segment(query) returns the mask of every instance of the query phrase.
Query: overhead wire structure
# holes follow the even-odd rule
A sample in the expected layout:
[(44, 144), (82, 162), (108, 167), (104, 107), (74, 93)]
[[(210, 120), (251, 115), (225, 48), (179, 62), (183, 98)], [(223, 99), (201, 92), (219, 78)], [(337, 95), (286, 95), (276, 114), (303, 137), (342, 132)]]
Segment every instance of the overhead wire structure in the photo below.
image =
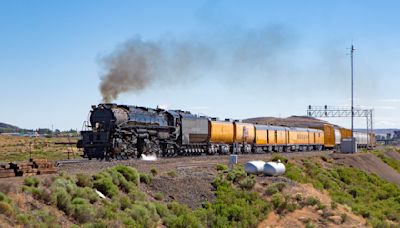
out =
[(369, 139), (370, 135), (373, 131), (373, 114), (374, 110), (372, 109), (368, 109), (358, 108), (350, 107), (352, 108), (347, 107), (327, 106), (328, 105), (322, 106), (313, 106), (309, 105), (307, 111), (307, 116), (319, 118), (324, 118), (347, 117), (362, 117), (366, 118), (366, 122), (368, 137), (369, 146), (373, 147), (372, 146), (372, 140)]

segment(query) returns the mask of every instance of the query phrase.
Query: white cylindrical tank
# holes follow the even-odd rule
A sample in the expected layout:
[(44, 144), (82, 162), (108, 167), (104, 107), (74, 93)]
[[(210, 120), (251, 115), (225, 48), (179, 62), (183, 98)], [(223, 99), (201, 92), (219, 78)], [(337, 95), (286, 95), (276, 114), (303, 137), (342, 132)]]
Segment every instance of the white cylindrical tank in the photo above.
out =
[(281, 175), (285, 173), (285, 165), (279, 161), (277, 162), (269, 162), (265, 163), (263, 170), (264, 174), (270, 176), (276, 176)]
[(245, 170), (247, 173), (254, 174), (258, 174), (263, 173), (265, 162), (263, 161), (250, 161), (245, 164)]

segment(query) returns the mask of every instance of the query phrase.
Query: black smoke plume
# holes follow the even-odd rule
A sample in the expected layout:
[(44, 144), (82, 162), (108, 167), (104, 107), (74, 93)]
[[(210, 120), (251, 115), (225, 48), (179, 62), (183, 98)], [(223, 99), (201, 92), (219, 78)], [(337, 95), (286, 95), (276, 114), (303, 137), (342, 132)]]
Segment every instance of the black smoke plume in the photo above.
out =
[(292, 42), (291, 36), (280, 26), (269, 26), (259, 29), (244, 30), (239, 28), (210, 34), (205, 37), (193, 36), (189, 39), (162, 39), (157, 41), (147, 40), (137, 37), (129, 40), (121, 44), (111, 53), (100, 58), (100, 62), (103, 68), (101, 79), (100, 89), (104, 102), (109, 102), (118, 98), (121, 93), (130, 92), (137, 93), (157, 84), (167, 87), (176, 84), (192, 82), (197, 78), (208, 73), (218, 73), (219, 77), (229, 76), (231, 78), (239, 79), (244, 76), (248, 77), (252, 75), (265, 76), (276, 70), (282, 53), (290, 47)]

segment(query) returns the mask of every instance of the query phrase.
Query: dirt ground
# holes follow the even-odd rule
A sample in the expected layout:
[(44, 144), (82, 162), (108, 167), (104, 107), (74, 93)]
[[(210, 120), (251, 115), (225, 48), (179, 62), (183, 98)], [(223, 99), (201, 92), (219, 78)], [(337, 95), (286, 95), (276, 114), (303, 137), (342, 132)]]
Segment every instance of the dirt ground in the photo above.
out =
[[(187, 205), (192, 208), (200, 207), (203, 203), (212, 201), (214, 197), (212, 190), (211, 181), (216, 178), (217, 173), (215, 168), (216, 164), (228, 164), (229, 156), (224, 155), (222, 156), (205, 156), (191, 157), (169, 158), (162, 158), (155, 161), (132, 160), (116, 161), (107, 162), (94, 160), (90, 161), (85, 160), (85, 163), (75, 163), (63, 164), (58, 167), (59, 171), (68, 174), (75, 174), (80, 173), (93, 174), (110, 167), (121, 164), (133, 167), (141, 172), (150, 173), (150, 169), (156, 169), (158, 174), (149, 185), (141, 184), (141, 189), (153, 196), (162, 193), (164, 201), (169, 202), (174, 200)], [(15, 189), (23, 184), (24, 177), (13, 177), (11, 178), (0, 178), (0, 188), (4, 187)], [(238, 162), (243, 164), (251, 160), (262, 160), (267, 161), (271, 159), (272, 154), (253, 154), (251, 155), (238, 155)], [(283, 154), (286, 156), (296, 159), (301, 159), (305, 157), (310, 157), (326, 155), (333, 152), (327, 151), (320, 151), (318, 152), (309, 152), (303, 153), (299, 152)], [(38, 179), (43, 180), (58, 174), (49, 174), (47, 175), (40, 175), (36, 176)]]
[[(304, 227), (307, 223), (312, 224), (317, 227), (367, 227), (365, 219), (360, 216), (354, 215), (347, 207), (340, 205), (335, 209), (330, 209), (331, 200), (327, 192), (317, 190), (309, 184), (296, 184), (284, 190), (285, 194), (293, 195), (300, 194), (305, 198), (311, 196), (319, 199), (322, 204), (327, 205), (326, 209), (320, 210), (315, 206), (307, 206), (295, 211), (287, 213), (283, 216), (279, 215), (274, 212), (269, 213), (266, 219), (261, 222), (257, 227), (259, 228), (276, 227), (274, 228), (283, 227)], [(345, 213), (346, 218), (345, 222), (342, 221), (342, 217)]]
[[(155, 192), (170, 193), (170, 197), (167, 193), (165, 198), (178, 199), (183, 203), (188, 203), (193, 196), (189, 196), (191, 192), (196, 192), (196, 188), (204, 190), (199, 190), (204, 196), (194, 200), (193, 205), (189, 204), (191, 206), (200, 206), (200, 198), (211, 198), (206, 192), (209, 190), (210, 182), (215, 176), (215, 164), (227, 164), (229, 159), (227, 155), (220, 156), (205, 156), (191, 157), (169, 158), (161, 158), (155, 161), (131, 160), (104, 162), (95, 160), (78, 163), (63, 164), (58, 167), (59, 172), (64, 172), (68, 174), (73, 174), (82, 173), (93, 174), (107, 168), (120, 164), (131, 166), (142, 172), (149, 173), (152, 168), (156, 169), (159, 175), (155, 178), (150, 190)], [(361, 153), (352, 155), (338, 154), (331, 151), (320, 151), (318, 152), (307, 152), (281, 153), (285, 156), (295, 160), (299, 160), (308, 157), (317, 157), (325, 155), (332, 157), (335, 163), (342, 164), (358, 168), (364, 171), (374, 173), (384, 179), (400, 186), (400, 174), (395, 170), (383, 162), (373, 154)], [(243, 164), (251, 160), (262, 160), (267, 161), (271, 159), (272, 154), (252, 154), (250, 155), (238, 155), (238, 162)], [(0, 185), (21, 185), (24, 177), (0, 178)], [(37, 176), (40, 180), (57, 174), (50, 174), (48, 175), (41, 175)], [(176, 178), (171, 178), (167, 173), (174, 172), (178, 174)], [(393, 156), (399, 156), (397, 152), (394, 152)]]
[(141, 184), (141, 189), (154, 197), (157, 194), (161, 193), (163, 197), (163, 201), (168, 202), (177, 201), (188, 206), (193, 209), (201, 207), (204, 203), (213, 201), (215, 197), (213, 193), (213, 188), (211, 183), (216, 176), (215, 168), (208, 168), (188, 167), (188, 168), (177, 170), (176, 177), (165, 175), (155, 177), (149, 185)]
[(395, 151), (388, 151), (384, 153), (389, 157), (393, 159), (399, 160), (400, 162), (400, 153)]
[[(170, 202), (175, 200), (179, 202), (187, 205), (191, 208), (199, 208), (203, 203), (212, 201), (215, 197), (212, 190), (211, 182), (216, 177), (217, 173), (215, 168), (216, 164), (228, 164), (229, 156), (225, 155), (223, 156), (206, 156), (171, 158), (162, 158), (155, 161), (131, 160), (106, 162), (104, 161), (87, 161), (80, 163), (75, 163), (63, 164), (58, 167), (59, 172), (64, 172), (68, 174), (73, 174), (82, 173), (93, 174), (107, 168), (120, 164), (131, 166), (142, 172), (150, 173), (150, 169), (157, 169), (157, 174), (150, 184), (141, 184), (140, 188), (151, 196), (162, 195), (163, 201)], [(349, 209), (343, 206), (339, 205), (332, 215), (327, 217), (324, 215), (315, 207), (308, 206), (282, 216), (271, 212), (266, 219), (257, 227), (304, 227), (307, 222), (311, 222), (319, 227), (364, 227), (366, 223), (364, 219), (351, 213)], [(386, 180), (395, 183), (400, 186), (400, 174), (382, 161), (373, 154), (366, 153), (362, 153), (347, 155), (334, 153), (331, 151), (321, 151), (317, 152), (307, 152), (283, 153), (281, 154), (297, 162), (306, 157), (330, 156), (336, 163), (358, 168), (367, 172), (374, 173)], [(305, 196), (313, 196), (318, 198), (323, 204), (330, 205), (330, 200), (328, 193), (319, 191), (308, 185), (293, 183), (286, 179), (290, 186), (285, 192), (290, 195), (300, 193)], [(243, 164), (251, 160), (262, 160), (267, 161), (271, 159), (272, 154), (253, 154), (251, 155), (238, 155), (238, 161)], [(14, 188), (22, 185), (24, 177), (7, 178), (0, 179), (0, 189), (5, 187)], [(338, 225), (334, 220), (338, 220), (342, 214), (346, 214), (346, 223)], [(257, 183), (273, 181), (271, 178), (258, 176)], [(56, 174), (36, 176), (40, 179), (50, 178)], [(388, 156), (399, 158), (399, 153), (395, 152), (392, 153), (388, 152)]]

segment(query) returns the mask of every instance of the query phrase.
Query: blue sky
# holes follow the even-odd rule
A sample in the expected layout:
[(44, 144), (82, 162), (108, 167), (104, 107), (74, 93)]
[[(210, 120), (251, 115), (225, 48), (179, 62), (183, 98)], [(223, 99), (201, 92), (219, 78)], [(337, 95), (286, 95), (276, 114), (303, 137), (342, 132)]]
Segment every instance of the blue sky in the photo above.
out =
[[(162, 104), (174, 109), (183, 109), (212, 116), (238, 118), (265, 116), (277, 116), (304, 115), (308, 105), (323, 105), (344, 106), (349, 104), (350, 87), (348, 46), (353, 42), (356, 48), (355, 57), (355, 89), (356, 105), (375, 108), (375, 128), (400, 127), (400, 95), (399, 91), (400, 79), (400, 30), (399, 1), (182, 1), (2, 1), (0, 3), (0, 79), (1, 92), (0, 107), (0, 121), (26, 128), (51, 127), (62, 129), (75, 128), (79, 130), (86, 119), (91, 105), (101, 102), (102, 97), (99, 91), (100, 77), (102, 70), (100, 59), (114, 50), (120, 44), (135, 37), (148, 41), (171, 40), (196, 40), (199, 36), (203, 40), (229, 40), (232, 34), (254, 31), (267, 27), (280, 27), (286, 44), (277, 48), (272, 55), (274, 61), (268, 64), (274, 71), (261, 72), (258, 60), (247, 59), (246, 68), (235, 75), (227, 68), (213, 72), (199, 72), (196, 80), (165, 87), (155, 84), (139, 93), (124, 93), (114, 102), (152, 107)], [(333, 122), (349, 127), (349, 119), (332, 119)], [(358, 119), (354, 127), (365, 128), (365, 119)]]

